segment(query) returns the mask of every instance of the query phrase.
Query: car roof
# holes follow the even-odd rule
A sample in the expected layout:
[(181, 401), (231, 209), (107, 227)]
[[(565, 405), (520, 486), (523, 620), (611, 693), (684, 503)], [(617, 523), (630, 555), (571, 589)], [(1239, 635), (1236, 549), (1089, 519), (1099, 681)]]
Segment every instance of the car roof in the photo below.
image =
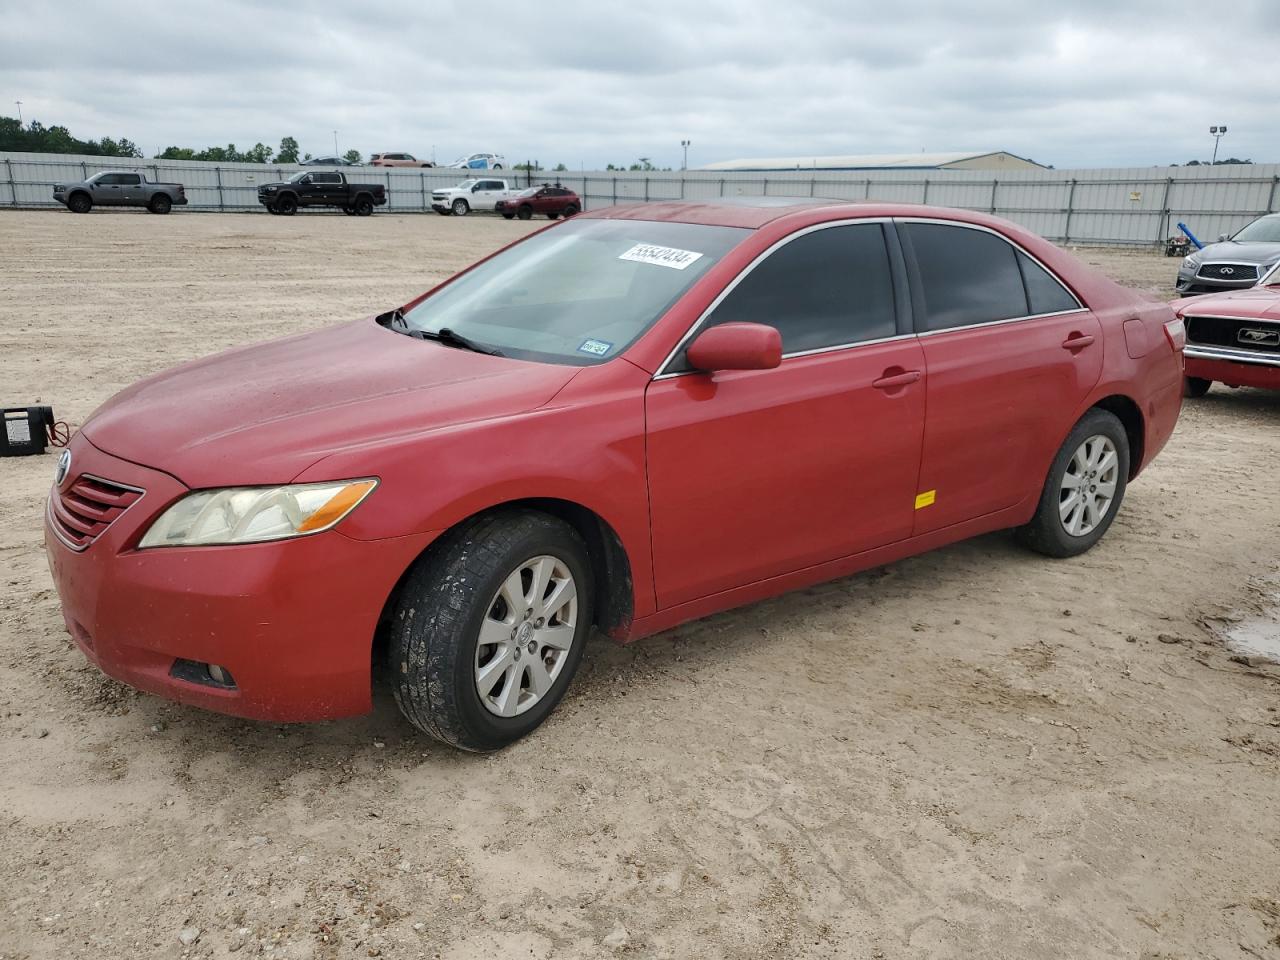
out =
[(604, 208), (581, 216), (619, 219), (663, 221), (756, 229), (784, 216), (802, 211), (834, 207), (848, 207), (862, 202), (809, 197), (761, 196), (715, 198), (695, 201), (661, 201)]

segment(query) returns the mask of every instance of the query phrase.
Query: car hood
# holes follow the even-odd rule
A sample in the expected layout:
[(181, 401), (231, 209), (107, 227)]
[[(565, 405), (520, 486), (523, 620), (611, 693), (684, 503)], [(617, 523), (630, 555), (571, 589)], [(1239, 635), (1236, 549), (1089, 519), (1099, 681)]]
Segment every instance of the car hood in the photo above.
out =
[(1193, 254), (1198, 262), (1230, 261), (1228, 262), (1255, 264), (1270, 263), (1280, 260), (1280, 242), (1246, 242), (1222, 241), (1207, 245)]
[[(190, 487), (287, 483), (328, 454), (353, 446), (522, 413), (546, 404), (580, 368), (488, 356), (400, 335), (368, 320), (233, 350), (192, 362), (143, 380), (116, 395), (92, 415), (81, 429), (91, 444), (115, 456), (169, 473)], [(377, 474), (377, 462), (370, 462), (368, 473)]]
[(1270, 286), (1250, 288), (1226, 293), (1209, 294), (1188, 298), (1177, 304), (1177, 313), (1184, 316), (1210, 315), (1262, 319), (1280, 321), (1280, 287)]

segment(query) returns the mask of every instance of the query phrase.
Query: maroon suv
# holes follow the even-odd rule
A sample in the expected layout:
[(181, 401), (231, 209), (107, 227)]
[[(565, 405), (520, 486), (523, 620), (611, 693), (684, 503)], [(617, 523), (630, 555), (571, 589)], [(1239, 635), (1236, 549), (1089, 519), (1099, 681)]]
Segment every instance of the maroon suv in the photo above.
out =
[(561, 216), (569, 217), (578, 213), (583, 208), (578, 195), (573, 191), (558, 185), (553, 186), (545, 184), (539, 187), (531, 187), (512, 198), (498, 201), (494, 209), (508, 220), (517, 217), (523, 220), (529, 220), (535, 213), (547, 215), (549, 219), (556, 219)]

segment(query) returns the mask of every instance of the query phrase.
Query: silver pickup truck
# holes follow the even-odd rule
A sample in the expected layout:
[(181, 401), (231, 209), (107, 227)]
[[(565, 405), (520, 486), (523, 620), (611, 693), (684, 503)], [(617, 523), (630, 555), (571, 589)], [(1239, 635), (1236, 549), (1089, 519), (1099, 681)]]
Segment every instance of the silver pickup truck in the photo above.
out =
[(151, 182), (137, 172), (102, 172), (79, 182), (54, 185), (53, 198), (74, 213), (88, 213), (94, 205), (144, 207), (155, 214), (168, 214), (173, 206), (187, 205), (187, 200), (183, 184)]

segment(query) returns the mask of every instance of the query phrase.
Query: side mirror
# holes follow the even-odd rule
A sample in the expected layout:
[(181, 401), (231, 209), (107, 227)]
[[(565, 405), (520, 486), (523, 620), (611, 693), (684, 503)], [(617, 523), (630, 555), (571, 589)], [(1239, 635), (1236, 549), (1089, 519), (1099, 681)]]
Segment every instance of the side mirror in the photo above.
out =
[(1218, 242), (1222, 242), (1230, 240), (1231, 235), (1227, 233), (1219, 234)]
[(701, 371), (771, 369), (780, 365), (782, 354), (781, 336), (776, 328), (762, 324), (750, 323), (726, 323), (709, 328), (698, 335), (687, 349), (687, 358), (693, 367)]

